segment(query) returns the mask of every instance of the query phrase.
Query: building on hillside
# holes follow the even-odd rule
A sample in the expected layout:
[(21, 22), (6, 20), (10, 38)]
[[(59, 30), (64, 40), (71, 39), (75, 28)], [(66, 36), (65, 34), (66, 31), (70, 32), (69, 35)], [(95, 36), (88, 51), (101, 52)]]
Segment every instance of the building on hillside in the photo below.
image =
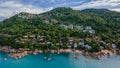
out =
[(63, 24), (61, 24), (60, 27), (63, 28), (67, 28), (67, 26)]
[(116, 44), (111, 44), (112, 48), (116, 48)]
[(92, 30), (92, 27), (91, 26), (87, 26), (86, 29), (87, 30)]
[(68, 45), (68, 48), (72, 48), (72, 46), (70, 45)]
[(85, 44), (84, 40), (82, 40), (79, 42), (79, 46), (80, 45), (84, 46)]
[(89, 30), (88, 32), (91, 34), (95, 34), (95, 30)]
[(52, 46), (52, 42), (47, 42), (48, 46)]
[(69, 44), (72, 45), (74, 40), (74, 38), (72, 37), (67, 38), (69, 39)]
[(60, 46), (60, 43), (56, 43), (57, 46)]
[(103, 50), (105, 48), (102, 46), (100, 46), (100, 49)]
[(78, 46), (78, 44), (76, 43), (74, 43), (74, 48), (77, 48)]
[(36, 39), (40, 42), (45, 42), (45, 36), (37, 36), (37, 38)]
[(43, 20), (43, 23), (48, 24), (50, 24), (50, 21), (48, 20)]
[(23, 39), (28, 39), (28, 37), (29, 36), (25, 35), (24, 34)]
[(55, 19), (51, 19), (51, 23), (56, 23), (59, 22)]
[(92, 49), (92, 47), (87, 44), (84, 46), (87, 50)]
[(73, 29), (74, 28), (73, 24), (72, 24), (68, 25), (69, 30), (70, 29)]
[(34, 39), (35, 37), (35, 35), (29, 35), (29, 39)]
[(83, 26), (77, 26), (76, 24), (75, 28), (79, 30), (83, 30)]

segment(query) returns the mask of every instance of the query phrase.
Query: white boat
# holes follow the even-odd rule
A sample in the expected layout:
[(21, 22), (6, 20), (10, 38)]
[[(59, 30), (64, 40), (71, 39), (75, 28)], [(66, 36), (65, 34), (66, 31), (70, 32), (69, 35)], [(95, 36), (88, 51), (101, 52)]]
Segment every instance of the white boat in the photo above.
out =
[(47, 57), (44, 57), (44, 59), (47, 59)]
[(4, 58), (5, 62), (7, 59), (8, 58)]
[(48, 58), (48, 61), (52, 60), (52, 58)]

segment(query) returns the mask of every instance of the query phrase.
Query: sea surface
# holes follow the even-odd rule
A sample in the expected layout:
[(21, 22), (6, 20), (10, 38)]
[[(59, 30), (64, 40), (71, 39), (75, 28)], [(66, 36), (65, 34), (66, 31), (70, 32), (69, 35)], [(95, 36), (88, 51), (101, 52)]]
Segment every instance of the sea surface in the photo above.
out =
[[(5, 53), (0, 53), (0, 68), (120, 68), (120, 56), (116, 55), (112, 56), (107, 57), (109, 56), (102, 57), (100, 60), (97, 60), (85, 57), (81, 55), (78, 54), (76, 55), (80, 57), (79, 59), (75, 59), (74, 57), (76, 54), (72, 53), (62, 54), (58, 54), (44, 53), (36, 55), (29, 55), (20, 59), (17, 60), (13, 58), (11, 58)], [(6, 58), (7, 58), (7, 60), (3, 60)]]

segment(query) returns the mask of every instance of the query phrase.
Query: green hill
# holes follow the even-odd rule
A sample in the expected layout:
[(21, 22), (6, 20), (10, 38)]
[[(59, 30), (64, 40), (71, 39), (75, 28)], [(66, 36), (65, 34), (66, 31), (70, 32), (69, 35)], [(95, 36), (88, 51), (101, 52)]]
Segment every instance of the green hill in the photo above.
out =
[[(46, 41), (50, 41), (55, 43), (60, 41), (61, 40), (66, 40), (66, 42), (64, 43), (66, 46), (67, 39), (70, 37), (78, 38), (82, 38), (85, 40), (86, 38), (90, 38), (92, 39), (96, 37), (97, 36), (101, 38), (102, 39), (98, 42), (96, 43), (100, 43), (100, 41), (103, 41), (109, 44), (111, 44), (113, 43), (117, 45), (117, 47), (120, 47), (120, 12), (111, 11), (106, 9), (87, 9), (79, 11), (80, 10), (74, 10), (70, 8), (61, 7), (51, 10), (51, 11), (40, 14), (36, 14), (24, 13), (24, 12), (17, 14), (14, 16), (10, 18), (5, 20), (1, 23), (0, 24), (0, 28), (1, 38), (5, 37), (2, 35), (8, 35), (12, 36), (12, 40), (10, 40), (10, 42), (12, 41), (11, 45), (15, 44), (13, 40), (18, 39), (25, 35), (30, 35), (35, 34), (33, 35), (39, 36), (37, 35), (45, 36)], [(96, 33), (95, 34), (91, 36), (92, 35), (88, 32), (83, 32), (82, 30), (72, 29), (64, 29), (60, 27), (61, 24), (68, 25), (73, 24), (75, 27), (76, 25), (83, 26), (84, 28), (84, 30), (87, 26), (91, 26), (94, 29)], [(3, 41), (1, 40), (0, 42), (2, 43)], [(8, 41), (9, 39), (9, 38), (7, 39)], [(5, 43), (3, 44), (4, 46), (5, 44)], [(2, 39), (5, 40), (6, 40), (6, 39)], [(6, 43), (7, 44), (7, 40)], [(100, 44), (99, 45), (100, 47)]]

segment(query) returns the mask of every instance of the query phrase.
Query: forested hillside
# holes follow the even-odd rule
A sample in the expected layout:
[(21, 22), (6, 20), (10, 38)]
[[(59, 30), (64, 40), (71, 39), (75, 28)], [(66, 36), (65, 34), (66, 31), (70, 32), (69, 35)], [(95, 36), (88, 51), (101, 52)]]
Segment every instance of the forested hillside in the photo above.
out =
[[(36, 48), (41, 49), (45, 49), (47, 48), (56, 49), (60, 47), (56, 45), (58, 43), (62, 45), (61, 48), (68, 48), (69, 44), (68, 42), (72, 39), (73, 40), (73, 46), (74, 44), (79, 42), (75, 39), (81, 39), (85, 41), (85, 44), (87, 44), (93, 48), (89, 51), (96, 51), (100, 50), (100, 46), (101, 46), (106, 49), (111, 49), (112, 47), (111, 45), (113, 44), (120, 48), (120, 12), (116, 12), (105, 9), (87, 9), (79, 11), (80, 10), (74, 10), (70, 8), (60, 7), (61, 8), (56, 8), (48, 12), (40, 14), (32, 14), (23, 12), (16, 15), (8, 19), (7, 19), (0, 23), (0, 43), (2, 46), (7, 45), (14, 46), (12, 47), (18, 48), (22, 47), (25, 48), (29, 48), (33, 49)], [(30, 36), (32, 35), (36, 36), (33, 38), (37, 39), (39, 35), (45, 38), (42, 38), (42, 43), (41, 41), (39, 42), (35, 40), (28, 38), (30, 39), (26, 41), (20, 40), (26, 36)], [(79, 46), (76, 48), (80, 49), (84, 49), (84, 47)], [(52, 44), (53, 46), (48, 47), (48, 42)], [(90, 33), (93, 31), (95, 31), (95, 33)], [(90, 30), (89, 31), (87, 27), (89, 27)], [(100, 40), (95, 40), (97, 38)], [(79, 26), (79, 30), (78, 28)], [(42, 44), (43, 43), (45, 44)], [(33, 45), (35, 46), (32, 46)]]

